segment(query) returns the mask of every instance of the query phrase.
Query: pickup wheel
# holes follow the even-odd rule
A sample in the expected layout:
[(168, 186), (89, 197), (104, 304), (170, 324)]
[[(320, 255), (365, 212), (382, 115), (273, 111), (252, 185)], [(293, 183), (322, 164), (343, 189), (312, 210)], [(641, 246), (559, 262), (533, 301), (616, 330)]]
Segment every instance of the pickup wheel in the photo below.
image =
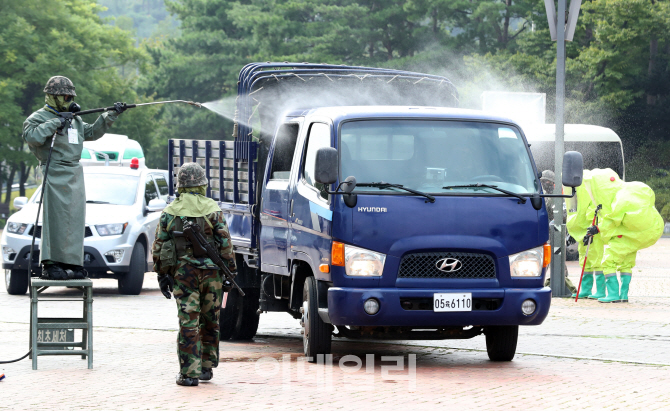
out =
[(511, 361), (515, 355), (518, 337), (518, 326), (491, 326), (485, 328), (487, 353), (491, 361)]
[(315, 278), (310, 276), (305, 279), (305, 283), (303, 289), (303, 303), (301, 309), (301, 324), (302, 328), (304, 353), (309, 362), (316, 363), (318, 354), (331, 354), (331, 338), (332, 330), (330, 324), (324, 323), (318, 313), (318, 308), (316, 284)]
[(260, 289), (255, 289), (244, 289), (245, 295), (244, 297), (239, 296), (238, 290), (234, 290), (238, 295), (238, 312), (237, 319), (234, 330), (231, 336), (231, 340), (250, 340), (255, 336), (258, 328), (259, 320), (259, 315), (257, 312), (259, 305)]
[(8, 294), (13, 295), (23, 295), (27, 292), (29, 280), (27, 270), (5, 270), (5, 284)]
[(239, 303), (242, 298), (237, 290), (233, 288), (224, 295), (225, 303), (225, 307), (220, 308), (220, 317), (219, 321), (220, 333), (220, 339), (222, 342), (231, 338), (235, 330), (237, 322), (239, 310)]
[(122, 277), (118, 281), (118, 289), (120, 294), (127, 295), (138, 295), (141, 293), (143, 284), (146, 265), (146, 254), (143, 244), (138, 242), (134, 246), (131, 257), (129, 271)]

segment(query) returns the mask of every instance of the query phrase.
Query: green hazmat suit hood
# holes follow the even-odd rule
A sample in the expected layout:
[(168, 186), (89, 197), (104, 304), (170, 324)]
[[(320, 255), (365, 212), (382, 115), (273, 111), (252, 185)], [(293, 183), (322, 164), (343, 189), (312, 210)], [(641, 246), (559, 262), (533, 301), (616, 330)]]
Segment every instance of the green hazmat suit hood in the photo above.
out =
[(602, 206), (601, 214), (604, 215), (611, 213), (611, 207), (617, 194), (620, 190), (623, 184), (623, 182), (615, 171), (608, 168), (606, 169), (595, 169), (591, 170), (591, 177), (586, 188), (590, 190), (592, 198), (596, 205), (601, 204)]
[(221, 210), (215, 201), (206, 197), (206, 185), (195, 187), (184, 187), (178, 188), (179, 197), (164, 209), (165, 212), (175, 216), (194, 217), (202, 217)]

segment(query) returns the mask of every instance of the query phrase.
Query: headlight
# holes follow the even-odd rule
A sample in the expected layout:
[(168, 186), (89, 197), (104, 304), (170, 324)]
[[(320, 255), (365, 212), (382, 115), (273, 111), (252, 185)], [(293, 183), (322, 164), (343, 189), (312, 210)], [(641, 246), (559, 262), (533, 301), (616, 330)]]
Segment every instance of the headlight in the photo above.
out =
[(16, 251), (12, 248), (7, 246), (3, 246), (2, 249), (3, 259), (5, 262), (9, 262), (13, 261), (16, 257)]
[(350, 276), (381, 276), (383, 271), (386, 254), (383, 254), (360, 248), (348, 245), (345, 245), (344, 249), (345, 265), (346, 274)]
[(542, 272), (544, 256), (544, 246), (541, 246), (509, 256), (510, 269), (511, 277), (537, 277), (541, 276)]
[(122, 234), (129, 223), (120, 223), (118, 224), (113, 224), (95, 225), (97, 233), (101, 236), (105, 236), (118, 235)]
[(29, 224), (24, 224), (12, 222), (7, 223), (7, 228), (8, 232), (18, 234), (20, 235), (24, 233), (28, 225)]
[(120, 263), (122, 261), (124, 254), (124, 250), (112, 250), (105, 253), (105, 256), (110, 256), (113, 260), (114, 261), (109, 261), (109, 259), (107, 259), (109, 263), (110, 262)]

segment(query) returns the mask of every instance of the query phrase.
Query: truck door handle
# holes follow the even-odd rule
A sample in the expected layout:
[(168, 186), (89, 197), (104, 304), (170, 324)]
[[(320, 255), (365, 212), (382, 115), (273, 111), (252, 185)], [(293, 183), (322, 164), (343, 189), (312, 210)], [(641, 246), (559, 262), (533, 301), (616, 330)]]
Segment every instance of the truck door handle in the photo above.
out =
[(294, 201), (295, 200), (291, 199), (290, 204), (290, 210), (289, 212), (291, 217), (294, 217), (293, 208)]

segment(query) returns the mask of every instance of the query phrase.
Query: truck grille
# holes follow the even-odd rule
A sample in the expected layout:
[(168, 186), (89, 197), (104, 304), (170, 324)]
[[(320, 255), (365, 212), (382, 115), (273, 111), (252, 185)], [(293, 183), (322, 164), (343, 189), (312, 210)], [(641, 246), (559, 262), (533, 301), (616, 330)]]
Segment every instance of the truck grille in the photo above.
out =
[[(42, 226), (37, 226), (36, 234), (35, 237), (41, 239), (42, 231)], [(93, 235), (90, 227), (86, 225), (85, 230), (85, 237), (89, 237)], [(34, 227), (29, 230), (29, 231), (28, 235), (32, 236), (33, 234)]]
[[(493, 258), (487, 254), (452, 252), (428, 252), (426, 253), (417, 253), (405, 255), (401, 261), (398, 276), (400, 278), (425, 279), (445, 278), (464, 279), (492, 279), (496, 278), (495, 265)], [(437, 262), (446, 258), (456, 259), (462, 263), (461, 268), (456, 271), (450, 272), (446, 272), (442, 271), (437, 268)]]

